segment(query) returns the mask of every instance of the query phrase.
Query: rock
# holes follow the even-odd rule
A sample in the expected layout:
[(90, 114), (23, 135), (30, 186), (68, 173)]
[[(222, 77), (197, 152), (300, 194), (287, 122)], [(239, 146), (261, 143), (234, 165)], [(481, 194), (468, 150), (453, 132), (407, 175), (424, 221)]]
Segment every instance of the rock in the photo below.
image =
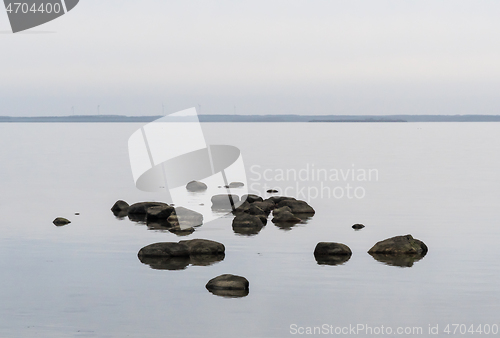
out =
[(245, 212), (251, 215), (264, 215), (267, 219), (268, 214), (262, 209), (258, 206), (254, 204), (251, 204)]
[(176, 226), (168, 229), (168, 231), (180, 237), (188, 236), (195, 232), (195, 230), (196, 229), (192, 228), (183, 229), (178, 226)]
[(236, 216), (233, 220), (232, 227), (234, 232), (238, 234), (243, 235), (249, 236), (258, 234), (261, 231), (265, 224), (264, 221), (267, 223), (267, 218), (263, 215), (255, 216), (257, 215), (252, 215), (245, 213)]
[(155, 206), (149, 207), (146, 212), (146, 221), (149, 222), (159, 220), (168, 219), (168, 218), (172, 213), (174, 211), (174, 207), (164, 204), (166, 205)]
[(207, 190), (207, 186), (205, 183), (197, 181), (192, 181), (188, 183), (187, 182), (186, 188), (188, 191), (193, 192), (198, 192)]
[(160, 219), (153, 221), (149, 221), (146, 223), (148, 230), (157, 230), (164, 231), (168, 230), (172, 228), (172, 225), (165, 219)]
[(266, 201), (252, 203), (252, 205), (254, 205), (258, 207), (264, 211), (267, 215), (275, 208), (275, 206), (274, 202), (266, 200)]
[(229, 210), (233, 209), (233, 206), (236, 206), (240, 204), (239, 201), (239, 197), (236, 195), (230, 194), (232, 195), (225, 194), (221, 194), (223, 195), (216, 195), (211, 198), (212, 204), (212, 209), (218, 209)]
[(291, 213), (292, 211), (290, 207), (286, 206), (283, 207), (279, 208), (277, 208), (273, 209), (273, 216), (275, 216), (282, 212), (287, 211)]
[(278, 204), (282, 201), (287, 200), (296, 200), (296, 199), (292, 197), (282, 196), (273, 196), (268, 198), (264, 201), (271, 201), (275, 204), (277, 205)]
[(352, 255), (352, 252), (350, 248), (346, 245), (341, 243), (327, 242), (322, 242), (318, 243), (314, 251), (314, 255), (316, 256), (331, 255), (348, 255), (348, 256)]
[(240, 182), (232, 182), (228, 185), (224, 186), (226, 188), (236, 188), (243, 187), (244, 185), (244, 183)]
[(169, 216), (167, 220), (172, 226), (176, 227), (180, 227), (181, 229), (185, 229), (194, 227), (199, 226), (203, 224), (203, 215), (195, 211), (182, 207), (176, 207), (173, 213)]
[(206, 285), (206, 288), (210, 290), (245, 290), (249, 289), (249, 282), (246, 278), (239, 276), (228, 274), (224, 274), (210, 280)]
[(217, 254), (225, 252), (225, 248), (223, 244), (218, 242), (204, 239), (195, 239), (191, 240), (187, 240), (178, 242), (187, 246), (190, 255), (198, 255)]
[(129, 206), (128, 210), (128, 214), (145, 214), (147, 213), (147, 209), (151, 207), (162, 206), (168, 206), (168, 204), (160, 202), (139, 202)]
[(309, 204), (304, 201), (298, 200), (282, 200), (275, 206), (279, 208), (286, 206), (290, 207), (291, 210), (293, 214), (305, 214), (314, 215), (315, 211)]
[(363, 224), (355, 224), (351, 227), (354, 228), (352, 229), (359, 230), (365, 227)]
[(68, 220), (68, 219), (60, 217), (59, 217), (55, 219), (54, 218), (53, 224), (57, 226), (63, 226), (68, 224), (72, 222)]
[(272, 220), (273, 223), (297, 223), (301, 222), (301, 219), (297, 217), (296, 217), (289, 211), (285, 211), (287, 210), (283, 211), (282, 211), (276, 214), (275, 215)]
[(248, 203), (261, 202), (263, 201), (263, 198), (257, 195), (253, 194), (246, 194), (248, 195), (244, 195), (241, 197), (241, 201), (247, 201)]
[(403, 236), (398, 236), (387, 239), (379, 242), (374, 245), (367, 253), (374, 254), (382, 254), (397, 255), (401, 254), (420, 255), (422, 256), (426, 254), (428, 250), (427, 246), (421, 241), (413, 238), (411, 235), (407, 235)]
[(116, 203), (112, 206), (111, 211), (116, 215), (125, 212), (125, 213), (128, 212), (129, 204), (126, 202), (122, 200), (119, 200), (115, 202)]
[(232, 225), (234, 229), (236, 227), (245, 228), (255, 228), (264, 226), (261, 220), (258, 216), (245, 213), (242, 214), (237, 216), (233, 219)]
[(151, 244), (141, 249), (138, 254), (139, 258), (144, 257), (182, 257), (189, 256), (189, 251), (188, 247), (184, 244), (177, 243), (173, 242), (163, 242)]
[(235, 215), (236, 215), (247, 212), (251, 205), (249, 202), (245, 201), (236, 208), (231, 212)]
[(145, 223), (146, 223), (146, 214), (139, 213), (137, 214), (129, 214), (127, 215), (130, 220), (134, 222)]
[(273, 189), (269, 189), (268, 191), (267, 189), (267, 193), (278, 193), (278, 190)]

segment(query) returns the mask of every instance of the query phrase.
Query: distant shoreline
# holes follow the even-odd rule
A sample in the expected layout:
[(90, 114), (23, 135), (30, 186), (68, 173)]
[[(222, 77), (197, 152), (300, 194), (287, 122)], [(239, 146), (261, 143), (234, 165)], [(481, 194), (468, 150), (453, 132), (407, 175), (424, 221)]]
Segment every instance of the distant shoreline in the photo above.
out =
[[(500, 115), (199, 115), (200, 122), (252, 122), (256, 123), (261, 122), (303, 122), (326, 123), (385, 123), (408, 122), (500, 122)], [(74, 115), (72, 116), (52, 116), (30, 117), (22, 117), (0, 116), (0, 123), (144, 123), (151, 122), (163, 117), (162, 115), (154, 116), (133, 116), (111, 115)], [(183, 117), (177, 117), (174, 121), (183, 122)]]

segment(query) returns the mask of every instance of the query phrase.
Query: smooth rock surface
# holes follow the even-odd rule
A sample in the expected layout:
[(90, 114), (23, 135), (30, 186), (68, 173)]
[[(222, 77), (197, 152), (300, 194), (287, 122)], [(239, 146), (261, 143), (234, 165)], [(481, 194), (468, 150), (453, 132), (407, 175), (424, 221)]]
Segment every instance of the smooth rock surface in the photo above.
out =
[(168, 206), (168, 204), (161, 202), (141, 202), (130, 205), (128, 209), (128, 214), (145, 214), (147, 213), (147, 209), (151, 207), (162, 206)]
[(207, 190), (208, 187), (207, 186), (205, 183), (197, 181), (192, 181), (188, 183), (187, 182), (186, 188), (188, 191), (193, 192), (198, 192)]
[(367, 253), (374, 254), (385, 254), (396, 255), (401, 254), (424, 255), (427, 253), (428, 249), (426, 245), (421, 241), (413, 238), (412, 235), (406, 235), (402, 236), (396, 236), (376, 243)]
[(189, 251), (188, 247), (184, 244), (177, 243), (173, 242), (163, 242), (151, 244), (140, 249), (138, 256), (141, 257), (176, 257), (189, 256)]
[(307, 214), (314, 215), (315, 211), (307, 202), (299, 200), (282, 200), (275, 206), (279, 208), (286, 206), (290, 207), (292, 213), (297, 214)]
[(68, 219), (60, 217), (56, 217), (58, 218), (54, 219), (53, 224), (57, 226), (63, 226), (68, 224), (72, 222), (68, 220)]
[(341, 243), (329, 242), (322, 242), (318, 243), (314, 251), (314, 255), (316, 256), (333, 255), (348, 255), (348, 256), (352, 255), (352, 252), (350, 248), (346, 245)]
[(191, 240), (180, 241), (179, 243), (187, 246), (190, 255), (195, 255), (214, 254), (225, 253), (225, 248), (223, 244), (218, 242), (204, 239), (193, 239)]
[(238, 276), (230, 274), (224, 274), (210, 280), (206, 285), (207, 290), (249, 290), (249, 281), (245, 278), (241, 276)]

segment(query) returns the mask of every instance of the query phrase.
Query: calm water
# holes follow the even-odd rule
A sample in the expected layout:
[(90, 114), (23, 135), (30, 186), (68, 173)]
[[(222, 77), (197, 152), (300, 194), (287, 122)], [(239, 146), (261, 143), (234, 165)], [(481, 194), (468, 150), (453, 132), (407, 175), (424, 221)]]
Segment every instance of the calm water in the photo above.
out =
[[(359, 324), (374, 328), (423, 327), (422, 337), (429, 336), (427, 327), (439, 325), (440, 337), (447, 324), (500, 325), (500, 252), (498, 244), (500, 237), (500, 158), (500, 123), (322, 124), (203, 124), (210, 144), (230, 144), (241, 148), (251, 189), (258, 190), (269, 184), (300, 198), (307, 198), (317, 213), (310, 221), (288, 229), (281, 229), (270, 223), (256, 236), (244, 236), (233, 233), (229, 216), (204, 225), (186, 238), (169, 232), (150, 230), (145, 225), (115, 218), (109, 209), (118, 198), (130, 202), (164, 199), (162, 195), (142, 192), (134, 187), (128, 158), (127, 140), (141, 124), (0, 124), (1, 191), (0, 198), (0, 337), (282, 337), (297, 336), (291, 328), (330, 325), (341, 328)], [(177, 241), (191, 238), (205, 238), (222, 242), (227, 247), (225, 260), (210, 266), (191, 266), (179, 271), (155, 270), (139, 261), (136, 254), (142, 246), (161, 241)], [(377, 261), (365, 252), (376, 242), (392, 236), (410, 234), (429, 245), (429, 253), (411, 267), (395, 267)], [(215, 296), (204, 288), (208, 280), (223, 273), (242, 275), (250, 280), (250, 293), (246, 298), (231, 299)], [(314, 246), (322, 240), (349, 244), (354, 254), (346, 264), (336, 266), (318, 265), (313, 256)], [(359, 174), (370, 169), (373, 176), (363, 180), (347, 175), (336, 182), (331, 175), (354, 170)], [(57, 229), (51, 222), (57, 216), (68, 217), (73, 223)], [(347, 193), (347, 184), (357, 189), (358, 197), (339, 196), (341, 192)], [(358, 232), (350, 228), (355, 223), (364, 223), (366, 228)], [(312, 177), (327, 171), (329, 177)], [(373, 336), (361, 330), (357, 336)], [(295, 182), (293, 173), (302, 175)]]

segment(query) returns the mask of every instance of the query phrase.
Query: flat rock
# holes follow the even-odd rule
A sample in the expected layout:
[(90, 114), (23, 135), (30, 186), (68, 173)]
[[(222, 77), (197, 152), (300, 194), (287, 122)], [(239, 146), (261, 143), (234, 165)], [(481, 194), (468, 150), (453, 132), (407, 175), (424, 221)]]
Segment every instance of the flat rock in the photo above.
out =
[(428, 250), (427, 246), (421, 241), (413, 238), (412, 235), (406, 235), (402, 236), (398, 236), (387, 239), (379, 242), (374, 245), (367, 253), (374, 254), (382, 254), (397, 255), (401, 254), (420, 255), (425, 255)]
[(194, 239), (190, 240), (180, 241), (179, 243), (188, 246), (188, 251), (190, 255), (196, 255), (217, 254), (225, 252), (225, 248), (223, 244), (218, 242), (204, 239)]
[(230, 184), (225, 186), (225, 188), (236, 188), (243, 187), (244, 185), (244, 183), (240, 182), (231, 182)]
[(362, 224), (354, 224), (352, 227), (353, 229), (358, 230), (363, 229), (365, 226)]
[(274, 189), (270, 189), (265, 192), (269, 193), (278, 193), (279, 191)]
[(206, 285), (207, 290), (249, 290), (249, 282), (246, 278), (239, 276), (228, 274), (224, 274), (210, 280)]
[(197, 181), (192, 181), (188, 183), (187, 182), (186, 188), (188, 191), (193, 192), (198, 192), (207, 190), (208, 187), (207, 186), (205, 183)]
[(180, 257), (189, 256), (189, 251), (188, 247), (184, 244), (177, 243), (173, 242), (163, 242), (151, 244), (140, 249), (138, 254), (139, 258), (144, 257)]
[(63, 226), (68, 224), (72, 222), (67, 219), (62, 217), (56, 217), (58, 218), (54, 219), (53, 224), (57, 226)]

